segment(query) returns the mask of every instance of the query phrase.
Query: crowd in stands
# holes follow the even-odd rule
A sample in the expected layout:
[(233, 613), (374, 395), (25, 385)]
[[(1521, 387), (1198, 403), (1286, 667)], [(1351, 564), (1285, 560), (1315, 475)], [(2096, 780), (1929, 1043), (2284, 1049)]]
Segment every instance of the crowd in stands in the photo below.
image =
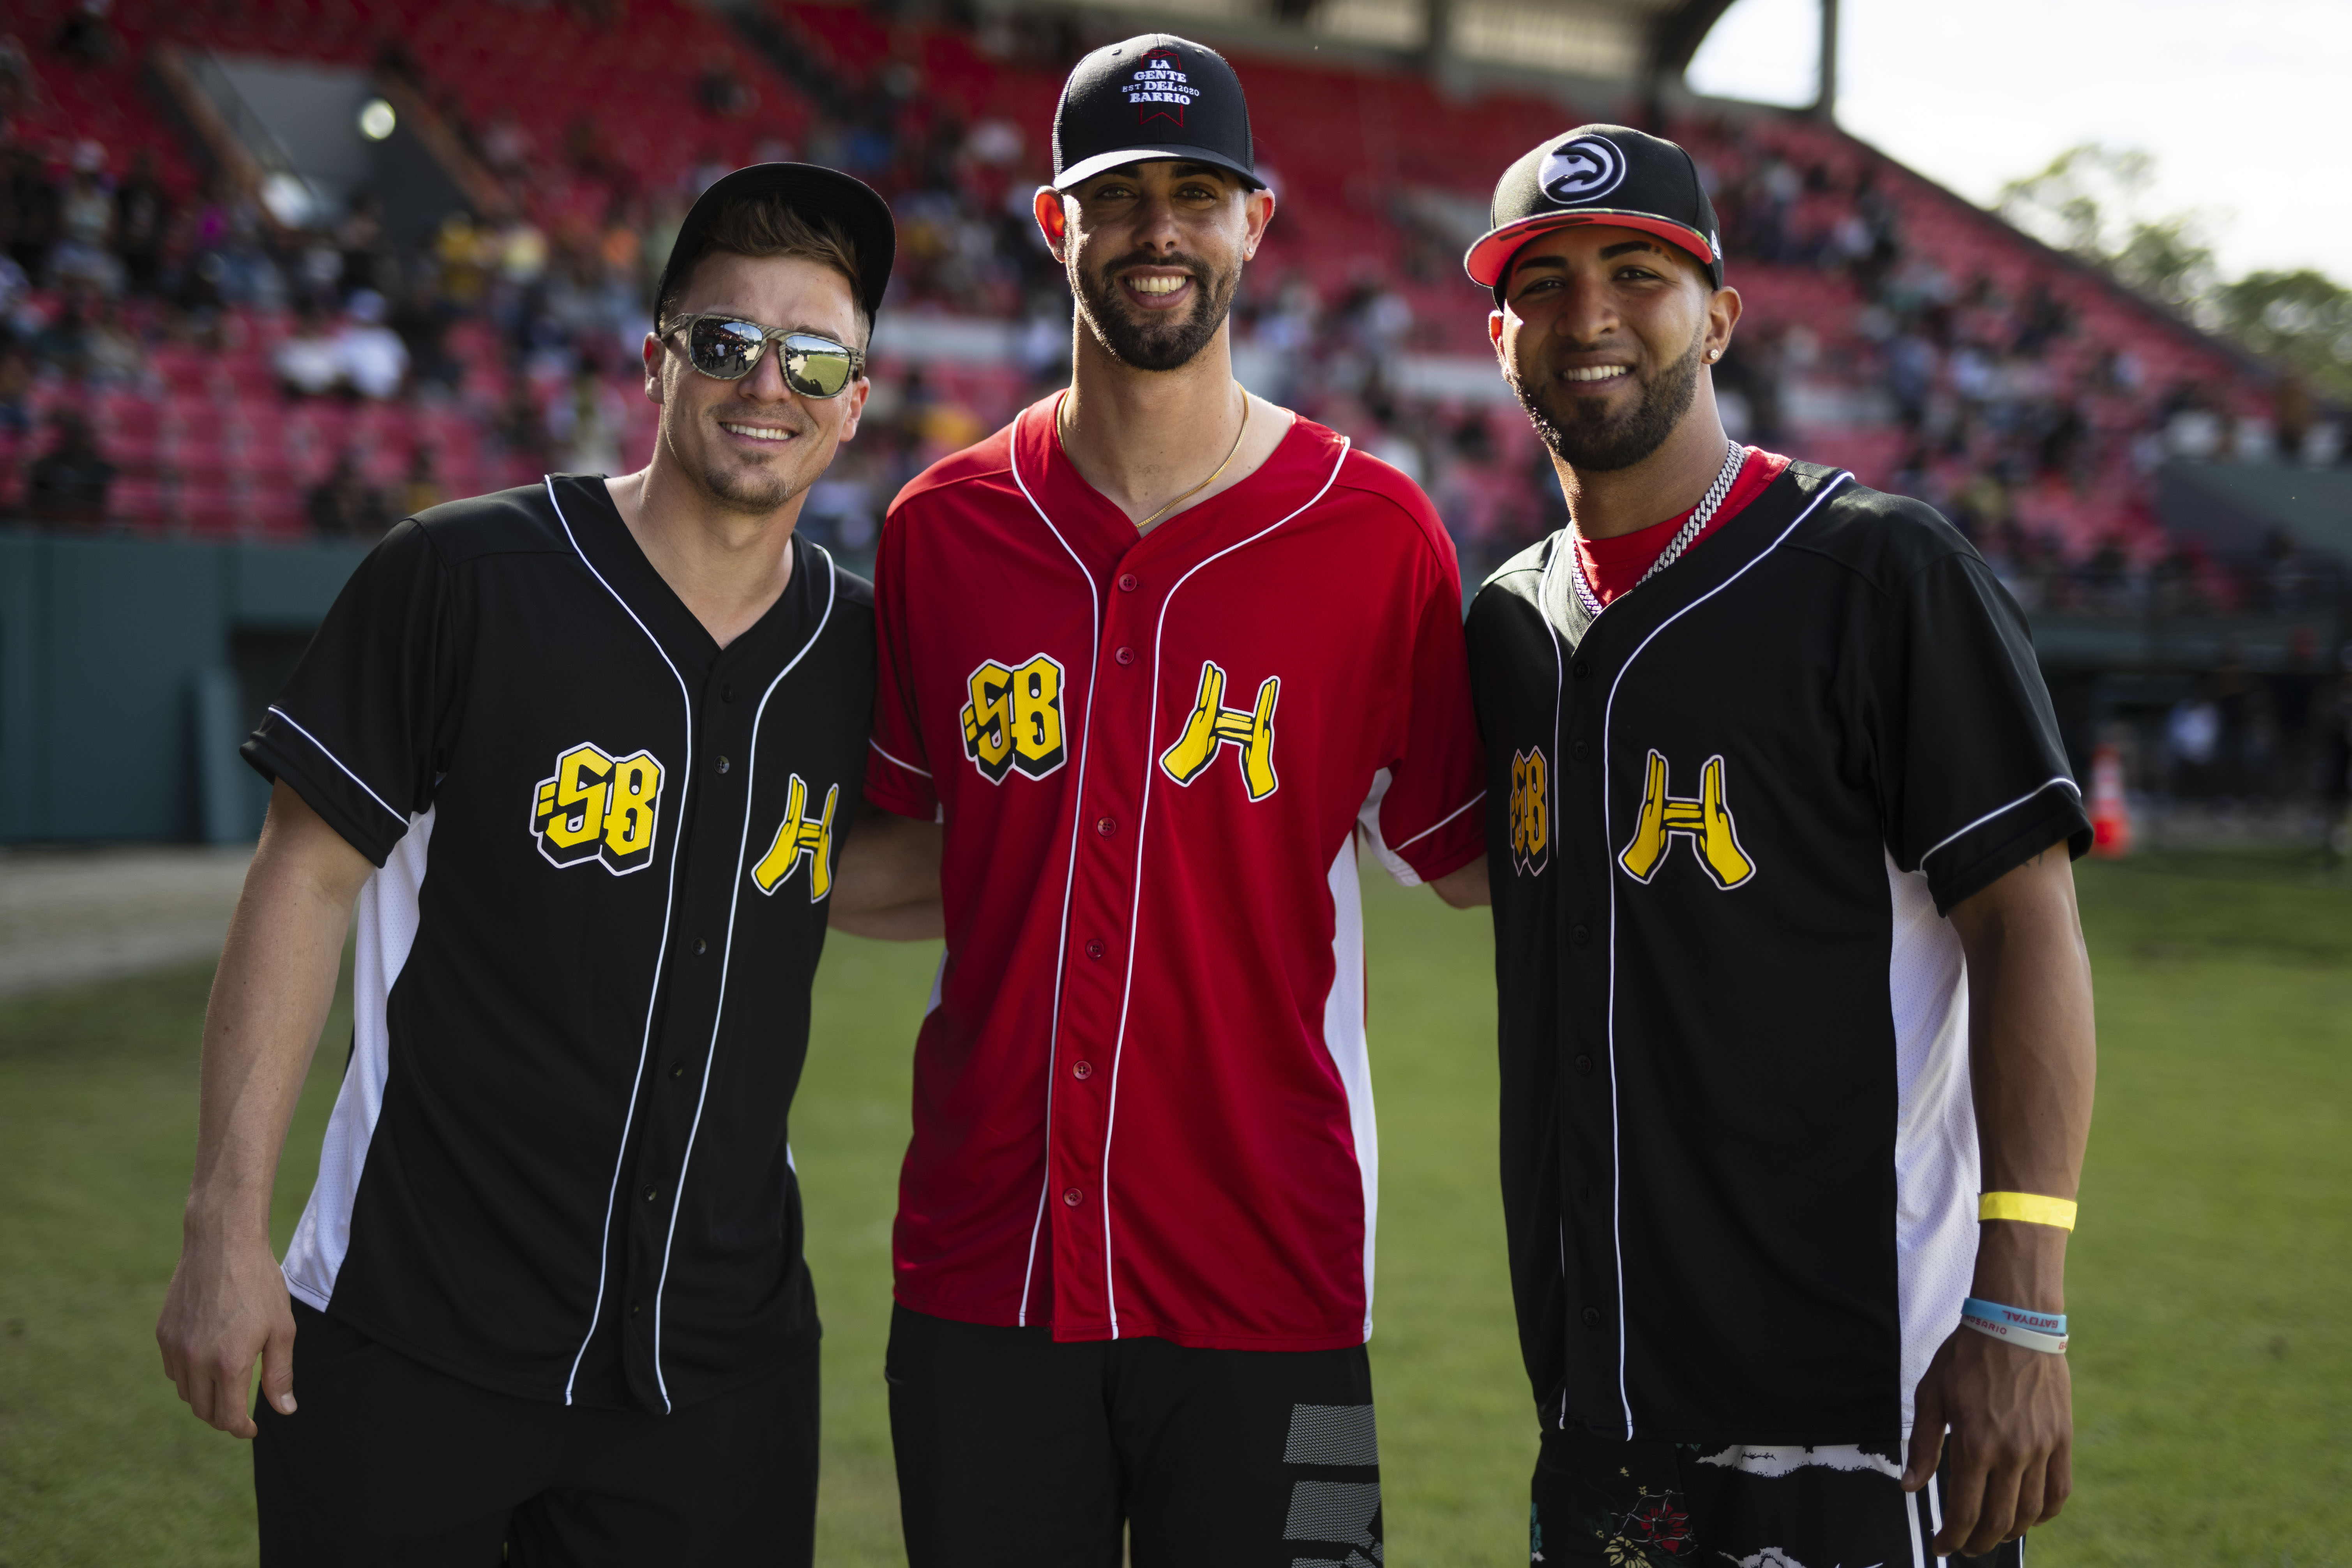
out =
[[(902, 236), (871, 413), (810, 506), (811, 531), (857, 553), (897, 486), (1066, 374), (1069, 300), (1029, 216), (1059, 79), (1081, 46), (1065, 23), (998, 17), (973, 30), (782, 0), (730, 26), (678, 0), (574, 0), (558, 6), (467, 0), (358, 0), (332, 13), (270, 0), (180, 9), (155, 0), (27, 0), (0, 61), (0, 510), (194, 531), (366, 536), (422, 502), (562, 469), (616, 471), (642, 462), (653, 419), (637, 386), (650, 282), (693, 193), (737, 163), (793, 156), (851, 169), (891, 198)], [(1747, 318), (1717, 381), (1734, 433), (1926, 498), (1963, 527), (2027, 603), (2081, 609), (2254, 607), (2246, 577), (2167, 537), (2149, 507), (2151, 468), (2167, 456), (2305, 443), (2302, 430), (2273, 430), (2252, 368), (1828, 127), (1726, 110), (1671, 119), (1715, 192)], [(1413, 76), (1244, 60), (1264, 160), (1284, 210), (1236, 307), (1237, 362), (1259, 389), (1341, 429), (1417, 478), (1437, 500), (1473, 577), (1565, 520), (1556, 484), (1522, 417), (1476, 376), (1486, 301), (1458, 269), (1494, 172), (1566, 118), (1555, 100), (1497, 95), (1460, 104)], [(135, 82), (142, 51), (167, 41), (365, 66), (443, 118), (502, 202), (451, 212), (437, 232), (402, 247), (364, 193), (328, 228), (296, 231), (192, 159)], [(909, 358), (928, 313), (1015, 323), (1000, 363)], [(523, 58), (537, 98), (526, 115), (511, 90)]]

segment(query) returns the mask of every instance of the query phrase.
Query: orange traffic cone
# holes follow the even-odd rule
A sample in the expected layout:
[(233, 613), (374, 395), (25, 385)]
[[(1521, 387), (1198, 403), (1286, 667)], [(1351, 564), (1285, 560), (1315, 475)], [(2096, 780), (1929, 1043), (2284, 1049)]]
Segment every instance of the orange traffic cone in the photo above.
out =
[(2108, 858), (2122, 858), (2130, 852), (2131, 826), (2124, 786), (2123, 767), (2119, 752), (2114, 745), (2101, 745), (2094, 752), (2092, 773), (2091, 816), (2094, 831), (2092, 855)]

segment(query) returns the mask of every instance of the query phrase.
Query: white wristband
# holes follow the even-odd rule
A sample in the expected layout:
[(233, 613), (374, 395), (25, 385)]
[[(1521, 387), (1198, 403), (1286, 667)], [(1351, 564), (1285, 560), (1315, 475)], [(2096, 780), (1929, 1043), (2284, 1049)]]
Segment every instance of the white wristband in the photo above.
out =
[(2070, 1336), (2042, 1332), (2010, 1323), (1996, 1322), (1970, 1313), (1960, 1318), (1961, 1326), (2024, 1349), (2048, 1353), (2063, 1354), (2067, 1349)]

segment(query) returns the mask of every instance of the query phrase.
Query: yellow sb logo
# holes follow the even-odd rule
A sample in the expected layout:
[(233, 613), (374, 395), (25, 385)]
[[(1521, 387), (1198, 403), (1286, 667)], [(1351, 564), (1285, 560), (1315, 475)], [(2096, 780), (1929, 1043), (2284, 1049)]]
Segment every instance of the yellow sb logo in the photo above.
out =
[(1229, 710), (1221, 705), (1227, 675), (1214, 661), (1203, 661), (1195, 706), (1179, 740), (1160, 758), (1161, 767), (1179, 785), (1188, 785), (1209, 767), (1226, 744), (1241, 750), (1243, 774), (1248, 798), (1255, 803), (1273, 794), (1278, 784), (1272, 759), (1275, 734), (1273, 721), (1279, 691), (1279, 677), (1268, 677), (1259, 688), (1253, 710)]
[(1540, 746), (1513, 752), (1509, 805), (1510, 838), (1515, 873), (1532, 876), (1541, 872), (1548, 858), (1549, 839), (1548, 766)]
[(560, 868), (595, 858), (615, 876), (641, 870), (651, 859), (665, 770), (646, 751), (616, 759), (593, 744), (583, 743), (565, 750), (557, 758), (553, 776), (537, 783), (531, 827), (541, 855)]
[(989, 783), (1001, 783), (1009, 769), (1040, 779), (1062, 766), (1066, 759), (1061, 699), (1065, 672), (1059, 662), (1041, 653), (1015, 668), (988, 660), (968, 677), (969, 700), (960, 712), (966, 752)]
[(767, 853), (752, 869), (751, 877), (763, 894), (772, 894), (791, 877), (804, 857), (810, 860), (809, 894), (811, 904), (820, 902), (829, 894), (833, 823), (840, 792), (838, 784), (829, 786), (820, 819), (810, 820), (805, 816), (810, 789), (796, 773), (790, 776), (785, 816)]
[(1619, 857), (1622, 866), (1639, 881), (1648, 883), (1666, 857), (1675, 835), (1689, 837), (1709, 879), (1722, 890), (1738, 887), (1755, 876), (1755, 868), (1738, 841), (1725, 795), (1725, 760), (1719, 755), (1709, 758), (1702, 769), (1700, 795), (1696, 799), (1671, 797), (1668, 792), (1668, 763), (1655, 749), (1648, 751), (1644, 793), (1633, 837)]

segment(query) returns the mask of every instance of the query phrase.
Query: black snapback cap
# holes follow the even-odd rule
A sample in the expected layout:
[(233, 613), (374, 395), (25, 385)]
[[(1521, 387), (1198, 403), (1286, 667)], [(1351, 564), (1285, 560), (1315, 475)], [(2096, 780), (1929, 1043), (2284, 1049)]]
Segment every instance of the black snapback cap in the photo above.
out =
[(1559, 228), (1590, 224), (1626, 227), (1655, 235), (1693, 255), (1705, 265), (1716, 288), (1726, 280), (1717, 218), (1689, 153), (1678, 144), (1626, 127), (1596, 122), (1549, 139), (1509, 165), (1497, 183), (1492, 201), (1489, 231), (1465, 253), (1465, 267), (1472, 279), (1495, 289), (1498, 304), (1511, 257), (1533, 237)]
[(1133, 163), (1170, 160), (1202, 163), (1228, 169), (1255, 189), (1266, 184), (1255, 174), (1253, 140), (1242, 86), (1231, 65), (1213, 49), (1172, 34), (1145, 34), (1096, 50), (1081, 59), (1066, 82), (1054, 123), (1055, 190), (1066, 190), (1108, 169)]
[(704, 235), (725, 206), (746, 198), (775, 199), (807, 218), (834, 218), (854, 243), (858, 270), (856, 295), (869, 320), (877, 314), (894, 266), (896, 244), (895, 224), (885, 200), (867, 184), (842, 172), (816, 165), (793, 163), (768, 163), (739, 168), (713, 183), (694, 203), (680, 226), (657, 285), (654, 300), (657, 310), (688, 264), (698, 258)]

